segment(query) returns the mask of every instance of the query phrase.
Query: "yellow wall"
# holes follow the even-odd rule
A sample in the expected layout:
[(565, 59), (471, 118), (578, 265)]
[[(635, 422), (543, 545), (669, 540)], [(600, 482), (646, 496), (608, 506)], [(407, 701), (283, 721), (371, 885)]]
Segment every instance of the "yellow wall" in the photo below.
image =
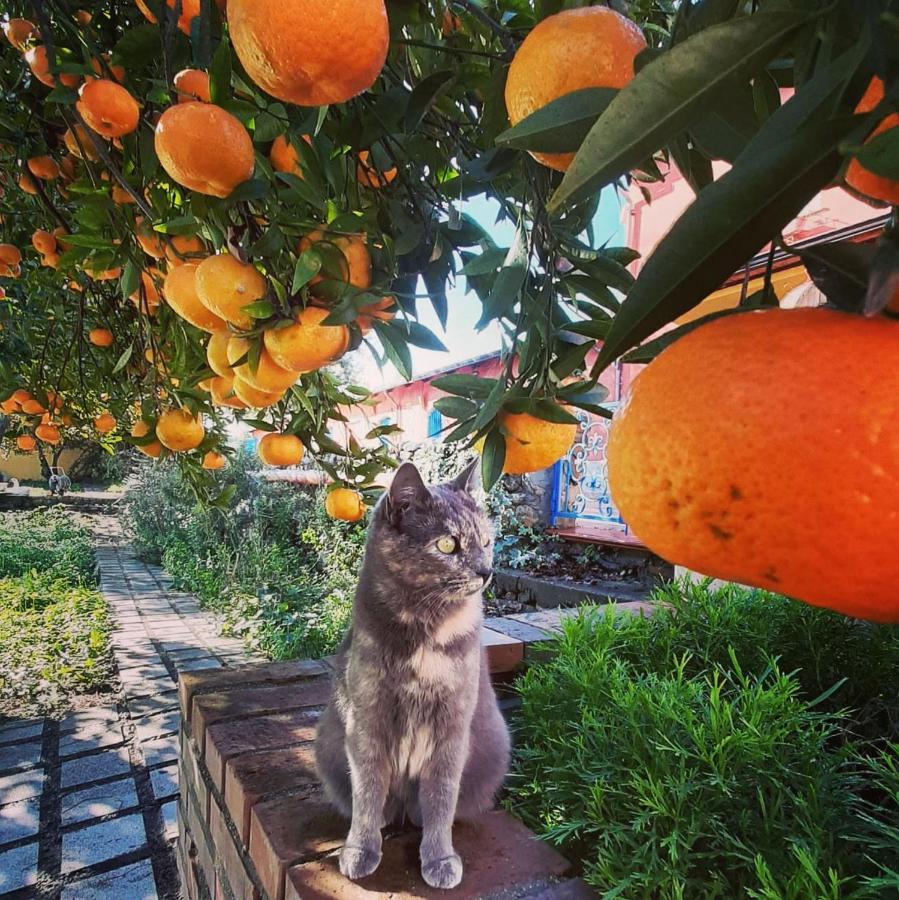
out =
[[(16, 478), (21, 481), (28, 480), (43, 480), (39, 458), (36, 452), (27, 454), (12, 454), (8, 456), (0, 455), (0, 470), (5, 476)], [(82, 451), (69, 449), (62, 452), (59, 463), (63, 469), (68, 470), (81, 454)]]

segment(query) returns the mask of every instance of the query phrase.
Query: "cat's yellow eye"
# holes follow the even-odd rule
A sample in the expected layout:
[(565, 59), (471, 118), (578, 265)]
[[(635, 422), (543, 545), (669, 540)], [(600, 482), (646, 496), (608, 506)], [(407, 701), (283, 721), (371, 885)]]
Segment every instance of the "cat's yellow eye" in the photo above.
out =
[(457, 548), (457, 542), (455, 538), (448, 536), (444, 536), (437, 540), (436, 545), (439, 551), (445, 554), (451, 554), (455, 552)]

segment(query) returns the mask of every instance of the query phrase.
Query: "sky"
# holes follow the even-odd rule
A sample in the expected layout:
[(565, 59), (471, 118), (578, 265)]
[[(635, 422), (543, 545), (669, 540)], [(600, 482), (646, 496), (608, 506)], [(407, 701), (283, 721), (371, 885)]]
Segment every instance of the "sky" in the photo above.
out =
[[(500, 347), (500, 330), (495, 322), (479, 333), (474, 327), (481, 315), (481, 304), (474, 292), (466, 293), (465, 277), (461, 277), (448, 292), (448, 326), (444, 332), (429, 301), (423, 299), (419, 304), (420, 321), (437, 335), (447, 348), (448, 352), (435, 351), (412, 347), (413, 377), (438, 369), (459, 364), (482, 355), (497, 351)], [(619, 246), (624, 243), (624, 229), (621, 219), (620, 200), (614, 188), (607, 188), (603, 193), (594, 224), (594, 232), (597, 245)], [(461, 211), (469, 214), (491, 233), (498, 246), (510, 246), (514, 238), (515, 224), (507, 221), (495, 222), (499, 204), (483, 195), (467, 202)], [(383, 371), (379, 370), (370, 352), (363, 346), (358, 352), (358, 379), (373, 392), (399, 383), (401, 378), (391, 364), (387, 363)]]

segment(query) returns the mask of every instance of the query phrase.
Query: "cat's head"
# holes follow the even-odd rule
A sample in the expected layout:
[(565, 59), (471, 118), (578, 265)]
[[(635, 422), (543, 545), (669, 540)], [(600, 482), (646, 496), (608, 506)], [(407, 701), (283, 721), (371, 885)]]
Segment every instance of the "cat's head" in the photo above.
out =
[(476, 461), (451, 482), (431, 487), (426, 486), (414, 464), (405, 463), (397, 471), (390, 486), (378, 504), (373, 521), (370, 543), (393, 578), (407, 587), (456, 596), (480, 592), (490, 580), (493, 561), (493, 528), (489, 519), (473, 495), (479, 468)]

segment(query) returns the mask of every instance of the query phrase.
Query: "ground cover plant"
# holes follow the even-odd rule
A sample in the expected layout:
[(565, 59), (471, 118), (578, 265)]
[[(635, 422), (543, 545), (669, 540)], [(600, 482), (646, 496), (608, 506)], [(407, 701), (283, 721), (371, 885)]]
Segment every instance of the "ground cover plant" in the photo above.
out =
[(605, 896), (636, 898), (833, 898), (894, 896), (899, 887), (895, 862), (899, 855), (899, 628), (862, 622), (733, 585), (720, 590), (679, 582), (655, 593), (661, 607), (654, 618), (616, 618), (613, 612), (588, 612), (567, 623), (551, 661), (532, 667), (520, 681), (522, 708), (517, 727), (517, 767), (511, 782), (510, 807), (539, 833), (582, 863), (588, 881)]
[(25, 716), (61, 713), (80, 697), (107, 689), (114, 675), (109, 643), (110, 624), (106, 604), (94, 584), (89, 532), (62, 513), (8, 514), (0, 517), (0, 716)]

